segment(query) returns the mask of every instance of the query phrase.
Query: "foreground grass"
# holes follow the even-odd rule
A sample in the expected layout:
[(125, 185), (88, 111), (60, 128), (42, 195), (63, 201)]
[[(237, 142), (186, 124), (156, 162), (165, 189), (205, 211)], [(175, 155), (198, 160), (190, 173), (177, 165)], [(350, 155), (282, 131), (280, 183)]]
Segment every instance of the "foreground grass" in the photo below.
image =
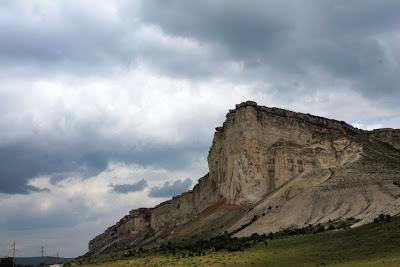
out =
[(400, 217), (393, 217), (391, 222), (382, 221), (378, 223), (372, 223), (358, 228), (336, 231), (326, 231), (321, 233), (292, 236), (268, 241), (267, 247), (264, 242), (260, 242), (253, 247), (240, 252), (214, 251), (207, 251), (206, 255), (189, 257), (169, 254), (167, 255), (159, 254), (123, 259), (117, 255), (113, 254), (100, 257), (87, 259), (81, 262), (73, 262), (81, 266), (203, 266), (319, 266), (327, 265), (332, 266), (400, 266), (400, 257), (399, 253), (400, 243)]

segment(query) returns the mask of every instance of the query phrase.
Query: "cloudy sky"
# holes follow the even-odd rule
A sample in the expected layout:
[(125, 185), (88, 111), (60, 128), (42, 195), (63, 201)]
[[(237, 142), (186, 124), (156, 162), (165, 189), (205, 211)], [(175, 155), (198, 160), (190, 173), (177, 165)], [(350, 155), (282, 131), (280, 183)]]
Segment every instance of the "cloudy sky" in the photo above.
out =
[(95, 0), (91, 1), (17, 0), (0, 2), (0, 257), (10, 255), (9, 249), (15, 240), (19, 256), (37, 256), (44, 245), (45, 254), (75, 257), (85, 253), (90, 240), (135, 208), (153, 206), (175, 195), (192, 188), (198, 179), (208, 172), (207, 153), (211, 145), (214, 129), (222, 124), (229, 109), (246, 100), (252, 100), (263, 106), (273, 106), (345, 121), (360, 128), (400, 127), (400, 2), (395, 0), (315, 1), (176, 1), (172, 0), (120, 1)]

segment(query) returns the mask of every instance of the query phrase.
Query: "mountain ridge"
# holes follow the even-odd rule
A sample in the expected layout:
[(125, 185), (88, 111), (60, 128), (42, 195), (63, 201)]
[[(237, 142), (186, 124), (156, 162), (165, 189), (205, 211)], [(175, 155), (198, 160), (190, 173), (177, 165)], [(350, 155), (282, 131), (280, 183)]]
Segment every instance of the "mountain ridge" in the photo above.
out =
[[(381, 129), (370, 131), (358, 129), (344, 122), (282, 109), (259, 106), (254, 102), (248, 101), (237, 105), (235, 109), (229, 111), (222, 126), (217, 127), (208, 157), (209, 173), (199, 179), (193, 189), (159, 204), (153, 208), (142, 208), (133, 210), (116, 224), (89, 242), (89, 251), (87, 255), (94, 255), (118, 250), (123, 248), (168, 240), (182, 240), (186, 236), (216, 235), (224, 231), (235, 232), (237, 236), (249, 235), (255, 232), (270, 232), (286, 228), (303, 226), (306, 222), (319, 223), (359, 216), (357, 223), (370, 221), (372, 216), (394, 199), (396, 203), (392, 213), (400, 212), (400, 188), (388, 185), (400, 176), (400, 129)], [(336, 203), (337, 208), (330, 206), (325, 189), (330, 183), (341, 186), (356, 198), (361, 197), (353, 192), (352, 177), (347, 173), (361, 174), (362, 185), (357, 189), (364, 190), (370, 198), (372, 188), (378, 185), (378, 192), (382, 192), (383, 200), (370, 202), (377, 206), (371, 212), (367, 209), (354, 211), (356, 205), (349, 205), (349, 212), (342, 211), (342, 207), (349, 204), (345, 201)], [(382, 164), (383, 179), (364, 171), (358, 164), (364, 164), (368, 157), (377, 157), (377, 152), (389, 155)], [(291, 210), (288, 204), (294, 201), (310, 206), (311, 214), (307, 214), (308, 218)], [(387, 190), (379, 189), (379, 185), (390, 186)], [(317, 205), (322, 198), (326, 208)], [(371, 163), (374, 169), (380, 169), (378, 165)], [(333, 209), (327, 215), (326, 209)], [(211, 228), (209, 224), (219, 226)], [(247, 226), (238, 231), (243, 225)], [(302, 209), (294, 203), (297, 208)]]

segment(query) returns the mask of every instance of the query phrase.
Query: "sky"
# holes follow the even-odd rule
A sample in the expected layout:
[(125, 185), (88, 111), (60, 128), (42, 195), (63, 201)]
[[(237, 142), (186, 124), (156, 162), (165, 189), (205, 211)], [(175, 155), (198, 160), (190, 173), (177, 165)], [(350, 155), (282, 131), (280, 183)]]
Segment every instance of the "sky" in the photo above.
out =
[(133, 1), (79, 0), (0, 0), (0, 257), (10, 256), (13, 241), (18, 249), (17, 256), (39, 256), (43, 247), (48, 256), (76, 257), (86, 252), (90, 240), (118, 221), (132, 209), (153, 206), (193, 187), (199, 178), (208, 172), (207, 157), (215, 129), (223, 123), (227, 112), (243, 101), (252, 100), (263, 106), (282, 108), (344, 121), (356, 127), (367, 130), (386, 127), (400, 128), (400, 2), (396, 0), (278, 1), (210, 1), (139, 0)]

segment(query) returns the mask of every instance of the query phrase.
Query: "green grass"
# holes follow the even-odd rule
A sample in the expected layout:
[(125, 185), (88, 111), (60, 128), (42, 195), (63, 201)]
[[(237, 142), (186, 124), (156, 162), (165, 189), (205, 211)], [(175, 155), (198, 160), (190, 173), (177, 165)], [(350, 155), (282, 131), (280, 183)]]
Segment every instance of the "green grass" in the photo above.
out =
[(374, 266), (387, 264), (389, 266), (400, 266), (400, 256), (397, 251), (400, 247), (400, 238), (399, 217), (396, 220), (388, 223), (384, 222), (370, 224), (366, 226), (354, 229), (337, 231), (330, 231), (317, 234), (311, 234), (281, 239), (273, 241), (266, 247), (259, 246), (246, 252), (246, 254), (256, 261), (255, 264), (259, 265), (278, 266), (315, 266), (320, 265), (343, 266)]
[(237, 252), (217, 251), (207, 251), (206, 255), (181, 258), (173, 254), (164, 255), (160, 253), (152, 254), (144, 254), (140, 257), (134, 257), (123, 259), (122, 253), (106, 255), (82, 260), (83, 266), (203, 266), (321, 266), (327, 265), (332, 266), (400, 266), (400, 257), (399, 253), (400, 243), (400, 217), (393, 217), (391, 222), (382, 221), (378, 223), (373, 223), (353, 229), (329, 231), (313, 234), (298, 235), (276, 239), (269, 241), (267, 247), (264, 242), (260, 242), (251, 248)]

